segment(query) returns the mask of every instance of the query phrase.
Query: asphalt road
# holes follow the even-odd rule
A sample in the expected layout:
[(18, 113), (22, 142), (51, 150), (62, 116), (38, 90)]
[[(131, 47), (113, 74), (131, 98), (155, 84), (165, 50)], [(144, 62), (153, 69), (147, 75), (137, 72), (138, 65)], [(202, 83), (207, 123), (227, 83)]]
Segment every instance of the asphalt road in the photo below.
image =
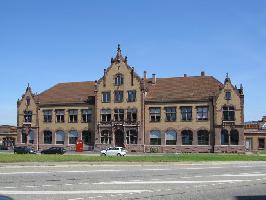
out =
[(266, 199), (266, 162), (213, 162), (211, 163), (179, 164), (173, 163), (146, 164), (132, 163), (105, 163), (99, 164), (95, 163), (91, 164), (85, 163), (48, 163), (0, 164), (0, 195), (4, 195), (12, 198), (16, 200), (52, 200), (56, 199), (73, 200), (94, 199), (98, 200), (113, 199), (175, 199), (190, 199), (205, 200), (209, 199), (213, 200), (218, 199), (240, 200), (253, 199), (259, 200)]

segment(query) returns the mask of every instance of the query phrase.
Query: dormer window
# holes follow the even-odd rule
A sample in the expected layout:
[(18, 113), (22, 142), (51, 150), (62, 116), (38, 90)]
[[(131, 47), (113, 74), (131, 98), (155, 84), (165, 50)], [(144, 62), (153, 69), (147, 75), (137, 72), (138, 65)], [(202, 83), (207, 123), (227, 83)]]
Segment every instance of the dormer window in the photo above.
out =
[(225, 99), (227, 100), (231, 100), (231, 92), (230, 91), (226, 91), (225, 94)]
[(123, 85), (124, 79), (122, 74), (117, 74), (115, 77), (115, 85), (119, 85), (117, 86), (122, 85)]

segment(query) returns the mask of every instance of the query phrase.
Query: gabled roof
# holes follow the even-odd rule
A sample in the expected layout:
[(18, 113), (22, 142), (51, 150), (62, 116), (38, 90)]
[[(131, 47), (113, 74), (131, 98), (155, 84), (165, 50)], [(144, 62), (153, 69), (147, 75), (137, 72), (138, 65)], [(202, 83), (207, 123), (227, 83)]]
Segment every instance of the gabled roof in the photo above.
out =
[(90, 81), (85, 81), (87, 82), (76, 82), (60, 83), (43, 92), (38, 95), (38, 100), (41, 105), (52, 104), (76, 103), (84, 103), (86, 100), (88, 96), (95, 96), (94, 91), (94, 82)]
[(188, 101), (199, 100), (207, 100), (211, 96), (215, 96), (220, 89), (223, 88), (223, 84), (213, 77), (211, 76), (194, 76), (190, 77), (184, 77), (162, 78), (157, 78), (155, 84), (152, 84), (152, 79), (147, 79), (146, 83), (148, 92), (145, 98), (145, 101), (157, 102), (178, 101), (185, 101), (190, 100)]

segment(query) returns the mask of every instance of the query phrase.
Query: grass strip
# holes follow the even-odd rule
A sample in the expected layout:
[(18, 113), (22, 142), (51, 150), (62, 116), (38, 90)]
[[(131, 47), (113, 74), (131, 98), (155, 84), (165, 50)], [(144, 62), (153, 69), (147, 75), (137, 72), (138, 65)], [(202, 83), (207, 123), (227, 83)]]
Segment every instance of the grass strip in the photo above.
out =
[(154, 155), (128, 156), (123, 157), (111, 156), (100, 156), (78, 155), (32, 155), (28, 154), (24, 155), (20, 154), (0, 154), (0, 163), (28, 162), (62, 162), (69, 161), (92, 162), (100, 162), (104, 161), (121, 162), (175, 162), (190, 161), (194, 162), (207, 161), (266, 161), (266, 156), (253, 155), (235, 154), (171, 154), (152, 156)]

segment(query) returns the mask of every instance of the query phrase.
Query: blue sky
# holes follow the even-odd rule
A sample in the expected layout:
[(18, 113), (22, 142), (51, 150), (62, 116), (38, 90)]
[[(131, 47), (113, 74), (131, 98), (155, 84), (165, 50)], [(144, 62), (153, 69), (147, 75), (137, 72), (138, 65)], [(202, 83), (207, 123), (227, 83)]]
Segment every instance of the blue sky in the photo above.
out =
[(265, 90), (266, 82), (266, 1), (262, 0), (215, 0), (149, 0), (121, 1), (117, 0), (107, 1), (99, 0), (95, 1), (83, 0), (31, 0), (0, 0), (0, 92), (0, 124), (16, 124), (16, 100), (20, 98), (29, 82), (34, 92), (41, 92), (57, 83), (61, 82), (95, 80), (100, 78), (104, 70), (110, 63), (110, 58), (115, 55), (117, 44), (121, 44), (123, 54), (128, 56), (128, 61), (141, 76), (146, 69), (149, 75), (156, 73), (158, 77), (181, 76), (185, 73), (189, 75), (199, 75), (201, 71), (205, 71), (207, 75), (212, 75), (223, 82), (226, 73), (228, 72), (233, 84), (243, 84), (245, 92), (245, 120), (257, 120), (266, 114), (266, 94)]

